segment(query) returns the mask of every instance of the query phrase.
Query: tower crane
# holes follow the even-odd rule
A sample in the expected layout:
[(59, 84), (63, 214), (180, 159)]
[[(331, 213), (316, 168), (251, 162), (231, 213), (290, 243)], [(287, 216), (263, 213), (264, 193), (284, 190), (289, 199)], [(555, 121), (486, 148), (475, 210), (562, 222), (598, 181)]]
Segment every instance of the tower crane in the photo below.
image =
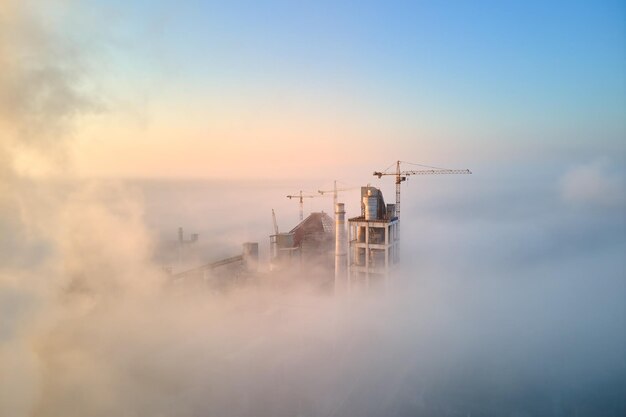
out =
[(333, 213), (335, 210), (335, 208), (338, 201), (338, 192), (354, 190), (359, 188), (360, 187), (339, 188), (337, 188), (337, 182), (336, 179), (334, 182), (334, 186), (332, 190), (318, 190), (319, 195), (323, 195), (327, 193), (333, 192)]
[[(413, 164), (408, 162), (398, 160), (395, 164), (396, 168), (396, 172), (386, 172), (391, 166), (384, 171), (376, 171), (372, 174), (380, 179), (382, 176), (395, 175), (396, 193), (396, 215), (400, 220), (400, 197), (401, 183), (407, 180), (407, 177), (411, 175), (430, 175), (453, 174), (471, 174), (470, 169), (448, 169), (440, 168), (417, 164)], [(401, 171), (401, 163), (419, 166), (428, 169), (410, 170)]]
[(320, 197), (320, 195), (305, 195), (302, 190), (300, 190), (298, 195), (287, 195), (286, 197), (290, 199), (297, 198), (299, 199), (299, 209), (300, 209), (299, 213), (300, 221), (304, 220), (303, 219), (303, 209), (304, 211), (303, 203), (303, 199), (306, 198), (311, 198)]

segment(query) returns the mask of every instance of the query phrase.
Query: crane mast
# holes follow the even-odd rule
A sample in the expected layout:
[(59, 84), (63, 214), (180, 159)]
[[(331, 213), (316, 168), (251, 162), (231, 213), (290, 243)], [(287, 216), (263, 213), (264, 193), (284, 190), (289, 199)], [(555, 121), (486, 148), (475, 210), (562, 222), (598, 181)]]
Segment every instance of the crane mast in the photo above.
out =
[(319, 195), (305, 195), (301, 189), (297, 195), (287, 195), (286, 197), (290, 199), (297, 198), (299, 201), (299, 216), (301, 222), (303, 219), (303, 208), (304, 210), (303, 199), (306, 198), (312, 198), (319, 197)]
[[(406, 179), (406, 177), (402, 178), (400, 167), (400, 161), (397, 161), (396, 166), (396, 215), (400, 220), (400, 200), (401, 182)], [(381, 177), (380, 175), (379, 178)]]
[(337, 182), (335, 179), (333, 190), (318, 190), (318, 193), (322, 195), (331, 192), (333, 193), (333, 212), (335, 209), (336, 205), (338, 201), (338, 193), (344, 191), (348, 191), (357, 189), (360, 187), (339, 188), (337, 188)]
[(396, 195), (396, 215), (400, 220), (400, 209), (401, 183), (407, 179), (407, 176), (414, 175), (431, 175), (454, 174), (471, 174), (470, 169), (448, 169), (432, 167), (426, 167), (430, 169), (414, 170), (409, 170), (401, 171), (401, 165), (402, 161), (397, 160), (395, 164), (396, 165), (396, 169), (395, 173), (383, 171), (376, 171), (372, 174), (380, 179), (382, 176), (395, 175)]

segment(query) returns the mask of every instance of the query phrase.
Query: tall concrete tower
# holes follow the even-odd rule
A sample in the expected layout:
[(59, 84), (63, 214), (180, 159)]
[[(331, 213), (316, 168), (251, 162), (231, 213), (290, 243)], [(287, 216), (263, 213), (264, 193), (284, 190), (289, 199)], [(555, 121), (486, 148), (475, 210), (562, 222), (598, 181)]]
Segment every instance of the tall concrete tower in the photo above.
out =
[(337, 203), (335, 206), (335, 292), (342, 292), (346, 290), (348, 285), (348, 277), (347, 270), (348, 266), (347, 259), (347, 242), (345, 218), (345, 211), (343, 203)]
[(349, 219), (349, 240), (350, 244), (349, 257), (349, 290), (374, 287), (387, 286), (390, 272), (399, 260), (399, 242), (398, 225), (399, 221), (395, 213), (395, 204), (385, 205), (382, 193), (379, 189), (369, 186), (361, 188), (362, 216)]

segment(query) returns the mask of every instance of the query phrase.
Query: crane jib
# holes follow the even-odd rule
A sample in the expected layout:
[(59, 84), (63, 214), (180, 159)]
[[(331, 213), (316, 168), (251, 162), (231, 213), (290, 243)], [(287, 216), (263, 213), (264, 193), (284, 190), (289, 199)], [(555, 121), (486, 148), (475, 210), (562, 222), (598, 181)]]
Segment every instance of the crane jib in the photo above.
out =
[[(401, 171), (400, 166), (403, 161), (396, 161), (396, 172), (374, 171), (373, 175), (379, 178), (383, 176), (390, 176), (392, 175), (396, 177), (395, 183), (396, 185), (396, 214), (399, 220), (400, 216), (400, 193), (401, 183), (407, 180), (407, 176), (414, 175), (434, 175), (457, 174), (473, 174), (469, 169), (447, 169), (434, 167), (431, 169)], [(420, 164), (411, 164), (415, 166)]]

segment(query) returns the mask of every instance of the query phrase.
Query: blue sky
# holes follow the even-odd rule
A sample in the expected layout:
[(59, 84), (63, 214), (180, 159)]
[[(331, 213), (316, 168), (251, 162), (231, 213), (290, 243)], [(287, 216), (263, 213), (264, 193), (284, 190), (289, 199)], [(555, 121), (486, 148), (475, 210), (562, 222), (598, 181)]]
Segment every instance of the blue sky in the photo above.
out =
[[(176, 415), (495, 415), (625, 415), (625, 405), (626, 173), (625, 4), (621, 2), (290, 3), (28, 0), (0, 0), (0, 376), (0, 411), (0, 415), (160, 415), (174, 409)], [(166, 242), (176, 239), (177, 226), (200, 236), (198, 265), (240, 253), (242, 241), (259, 241), (261, 257), (267, 257), (274, 209), (282, 232), (298, 223), (298, 204), (284, 195), (330, 188), (336, 178), (342, 186), (375, 185), (393, 202), (394, 178), (371, 176), (399, 159), (428, 165), (472, 169), (473, 175), (414, 176), (402, 185), (401, 273), (384, 298), (343, 303), (283, 290), (281, 283), (301, 279), (255, 280), (252, 291), (203, 292), (194, 286), (190, 298), (162, 293), (163, 267), (177, 256)], [(341, 194), (350, 218), (360, 212), (358, 190)], [(306, 200), (304, 212), (331, 211), (330, 198)]]
[[(417, 162), (436, 164), (457, 151), (452, 163), (478, 146), (484, 149), (485, 158), (542, 153), (560, 155), (566, 153), (578, 158), (624, 155), (626, 96), (626, 7), (622, 1), (577, 1), (341, 2), (324, 1), (308, 2), (167, 2), (163, 1), (101, 2), (97, 6), (81, 4), (55, 23), (75, 39), (106, 38), (106, 53), (100, 54), (102, 78), (110, 78), (124, 100), (139, 102), (150, 128), (139, 135), (135, 127), (119, 125), (116, 132), (99, 135), (124, 138), (144, 136), (166, 143), (166, 135), (191, 138), (185, 147), (221, 153), (224, 149), (209, 144), (228, 142), (246, 150), (260, 140), (293, 159), (286, 143), (310, 144), (314, 137), (321, 138), (321, 148), (344, 142), (343, 152), (358, 144), (374, 145), (384, 140), (400, 153), (416, 155)], [(96, 154), (117, 153), (107, 149), (89, 152)], [(391, 151), (383, 158), (398, 159)], [(425, 161), (418, 157), (427, 148)]]

